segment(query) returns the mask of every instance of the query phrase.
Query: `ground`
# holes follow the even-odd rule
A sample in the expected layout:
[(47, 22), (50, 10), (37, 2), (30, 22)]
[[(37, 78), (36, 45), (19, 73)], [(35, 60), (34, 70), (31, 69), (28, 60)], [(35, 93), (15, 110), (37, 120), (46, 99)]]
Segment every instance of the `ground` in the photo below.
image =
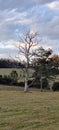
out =
[(1, 86), (0, 87), (0, 130), (59, 130), (59, 92), (55, 92), (49, 91), (41, 92), (37, 89), (29, 89), (31, 90), (27, 93), (24, 93), (23, 91), (23, 87), (22, 89), (19, 87), (2, 86)]

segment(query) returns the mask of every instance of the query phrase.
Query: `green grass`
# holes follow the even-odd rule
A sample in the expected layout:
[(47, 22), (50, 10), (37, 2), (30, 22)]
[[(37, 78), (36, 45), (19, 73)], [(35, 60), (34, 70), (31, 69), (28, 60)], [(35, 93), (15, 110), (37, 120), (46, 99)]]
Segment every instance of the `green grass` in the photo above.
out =
[(19, 77), (21, 73), (22, 77), (23, 75), (22, 69), (13, 68), (9, 68), (5, 69), (6, 68), (0, 68), (0, 75), (8, 75), (14, 70), (16, 70), (18, 74)]
[[(8, 75), (6, 76), (10, 75), (10, 74), (13, 70), (17, 70), (16, 71), (18, 74), (18, 79), (19, 77), (18, 82), (22, 81), (21, 82), (25, 80), (24, 76), (25, 78), (24, 74), (25, 75), (23, 70), (20, 68), (6, 68), (8, 69), (4, 68), (0, 68), (0, 75), (5, 76), (3, 75)], [(33, 69), (29, 69), (29, 79), (32, 79)]]
[(37, 89), (29, 89), (31, 90), (27, 93), (24, 93), (23, 91), (23, 87), (21, 90), (20, 86), (18, 89), (18, 87), (0, 86), (0, 130), (59, 130), (59, 93), (57, 92), (41, 92)]

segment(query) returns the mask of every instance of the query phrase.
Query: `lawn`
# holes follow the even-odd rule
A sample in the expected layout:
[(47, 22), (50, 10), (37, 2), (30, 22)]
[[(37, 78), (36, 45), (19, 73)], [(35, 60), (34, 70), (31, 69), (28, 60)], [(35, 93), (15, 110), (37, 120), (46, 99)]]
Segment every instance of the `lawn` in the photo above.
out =
[(25, 93), (22, 91), (24, 90), (19, 87), (0, 86), (0, 130), (59, 130), (59, 92), (41, 92), (37, 89), (29, 89), (31, 90), (27, 93)]

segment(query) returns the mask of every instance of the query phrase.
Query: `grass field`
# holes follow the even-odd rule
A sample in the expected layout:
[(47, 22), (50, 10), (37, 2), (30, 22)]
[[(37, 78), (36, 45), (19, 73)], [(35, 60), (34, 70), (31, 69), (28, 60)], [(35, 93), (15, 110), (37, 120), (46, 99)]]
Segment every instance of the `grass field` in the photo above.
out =
[[(24, 73), (21, 68), (0, 68), (0, 75), (8, 75), (14, 70), (16, 70), (19, 76), (21, 73), (22, 77)], [(33, 69), (29, 69), (30, 75), (33, 73)]]
[(38, 90), (34, 89), (29, 89), (31, 90), (27, 93), (24, 93), (23, 90), (17, 87), (0, 86), (0, 130), (59, 130), (59, 93), (57, 92), (41, 92), (37, 89)]
[(0, 68), (0, 75), (8, 75), (14, 70), (16, 70), (18, 74), (19, 77), (21, 73), (22, 77), (23, 75), (22, 69), (12, 68), (6, 68), (8, 69), (4, 68)]
[[(10, 74), (14, 69), (18, 74), (18, 76), (20, 79), (25, 77), (23, 76), (25, 75), (23, 70), (20, 68), (0, 68), (0, 75), (5, 76), (3, 75), (8, 75), (6, 76), (10, 75)], [(32, 75), (34, 71), (33, 69), (29, 69), (29, 77), (32, 77)]]

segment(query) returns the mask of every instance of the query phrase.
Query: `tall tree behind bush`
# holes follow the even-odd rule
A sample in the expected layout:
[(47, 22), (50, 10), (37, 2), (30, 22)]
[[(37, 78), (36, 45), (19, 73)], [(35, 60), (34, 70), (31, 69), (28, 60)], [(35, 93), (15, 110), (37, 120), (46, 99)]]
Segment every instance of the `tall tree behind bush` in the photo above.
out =
[(48, 64), (50, 61), (49, 57), (52, 53), (52, 50), (50, 49), (46, 50), (42, 47), (38, 47), (40, 48), (36, 50), (36, 52), (35, 56), (36, 56), (33, 61), (35, 73), (35, 78), (38, 79), (38, 83), (40, 80), (40, 84), (41, 88), (40, 86), (42, 92), (43, 84), (43, 78), (47, 78), (48, 74)]

